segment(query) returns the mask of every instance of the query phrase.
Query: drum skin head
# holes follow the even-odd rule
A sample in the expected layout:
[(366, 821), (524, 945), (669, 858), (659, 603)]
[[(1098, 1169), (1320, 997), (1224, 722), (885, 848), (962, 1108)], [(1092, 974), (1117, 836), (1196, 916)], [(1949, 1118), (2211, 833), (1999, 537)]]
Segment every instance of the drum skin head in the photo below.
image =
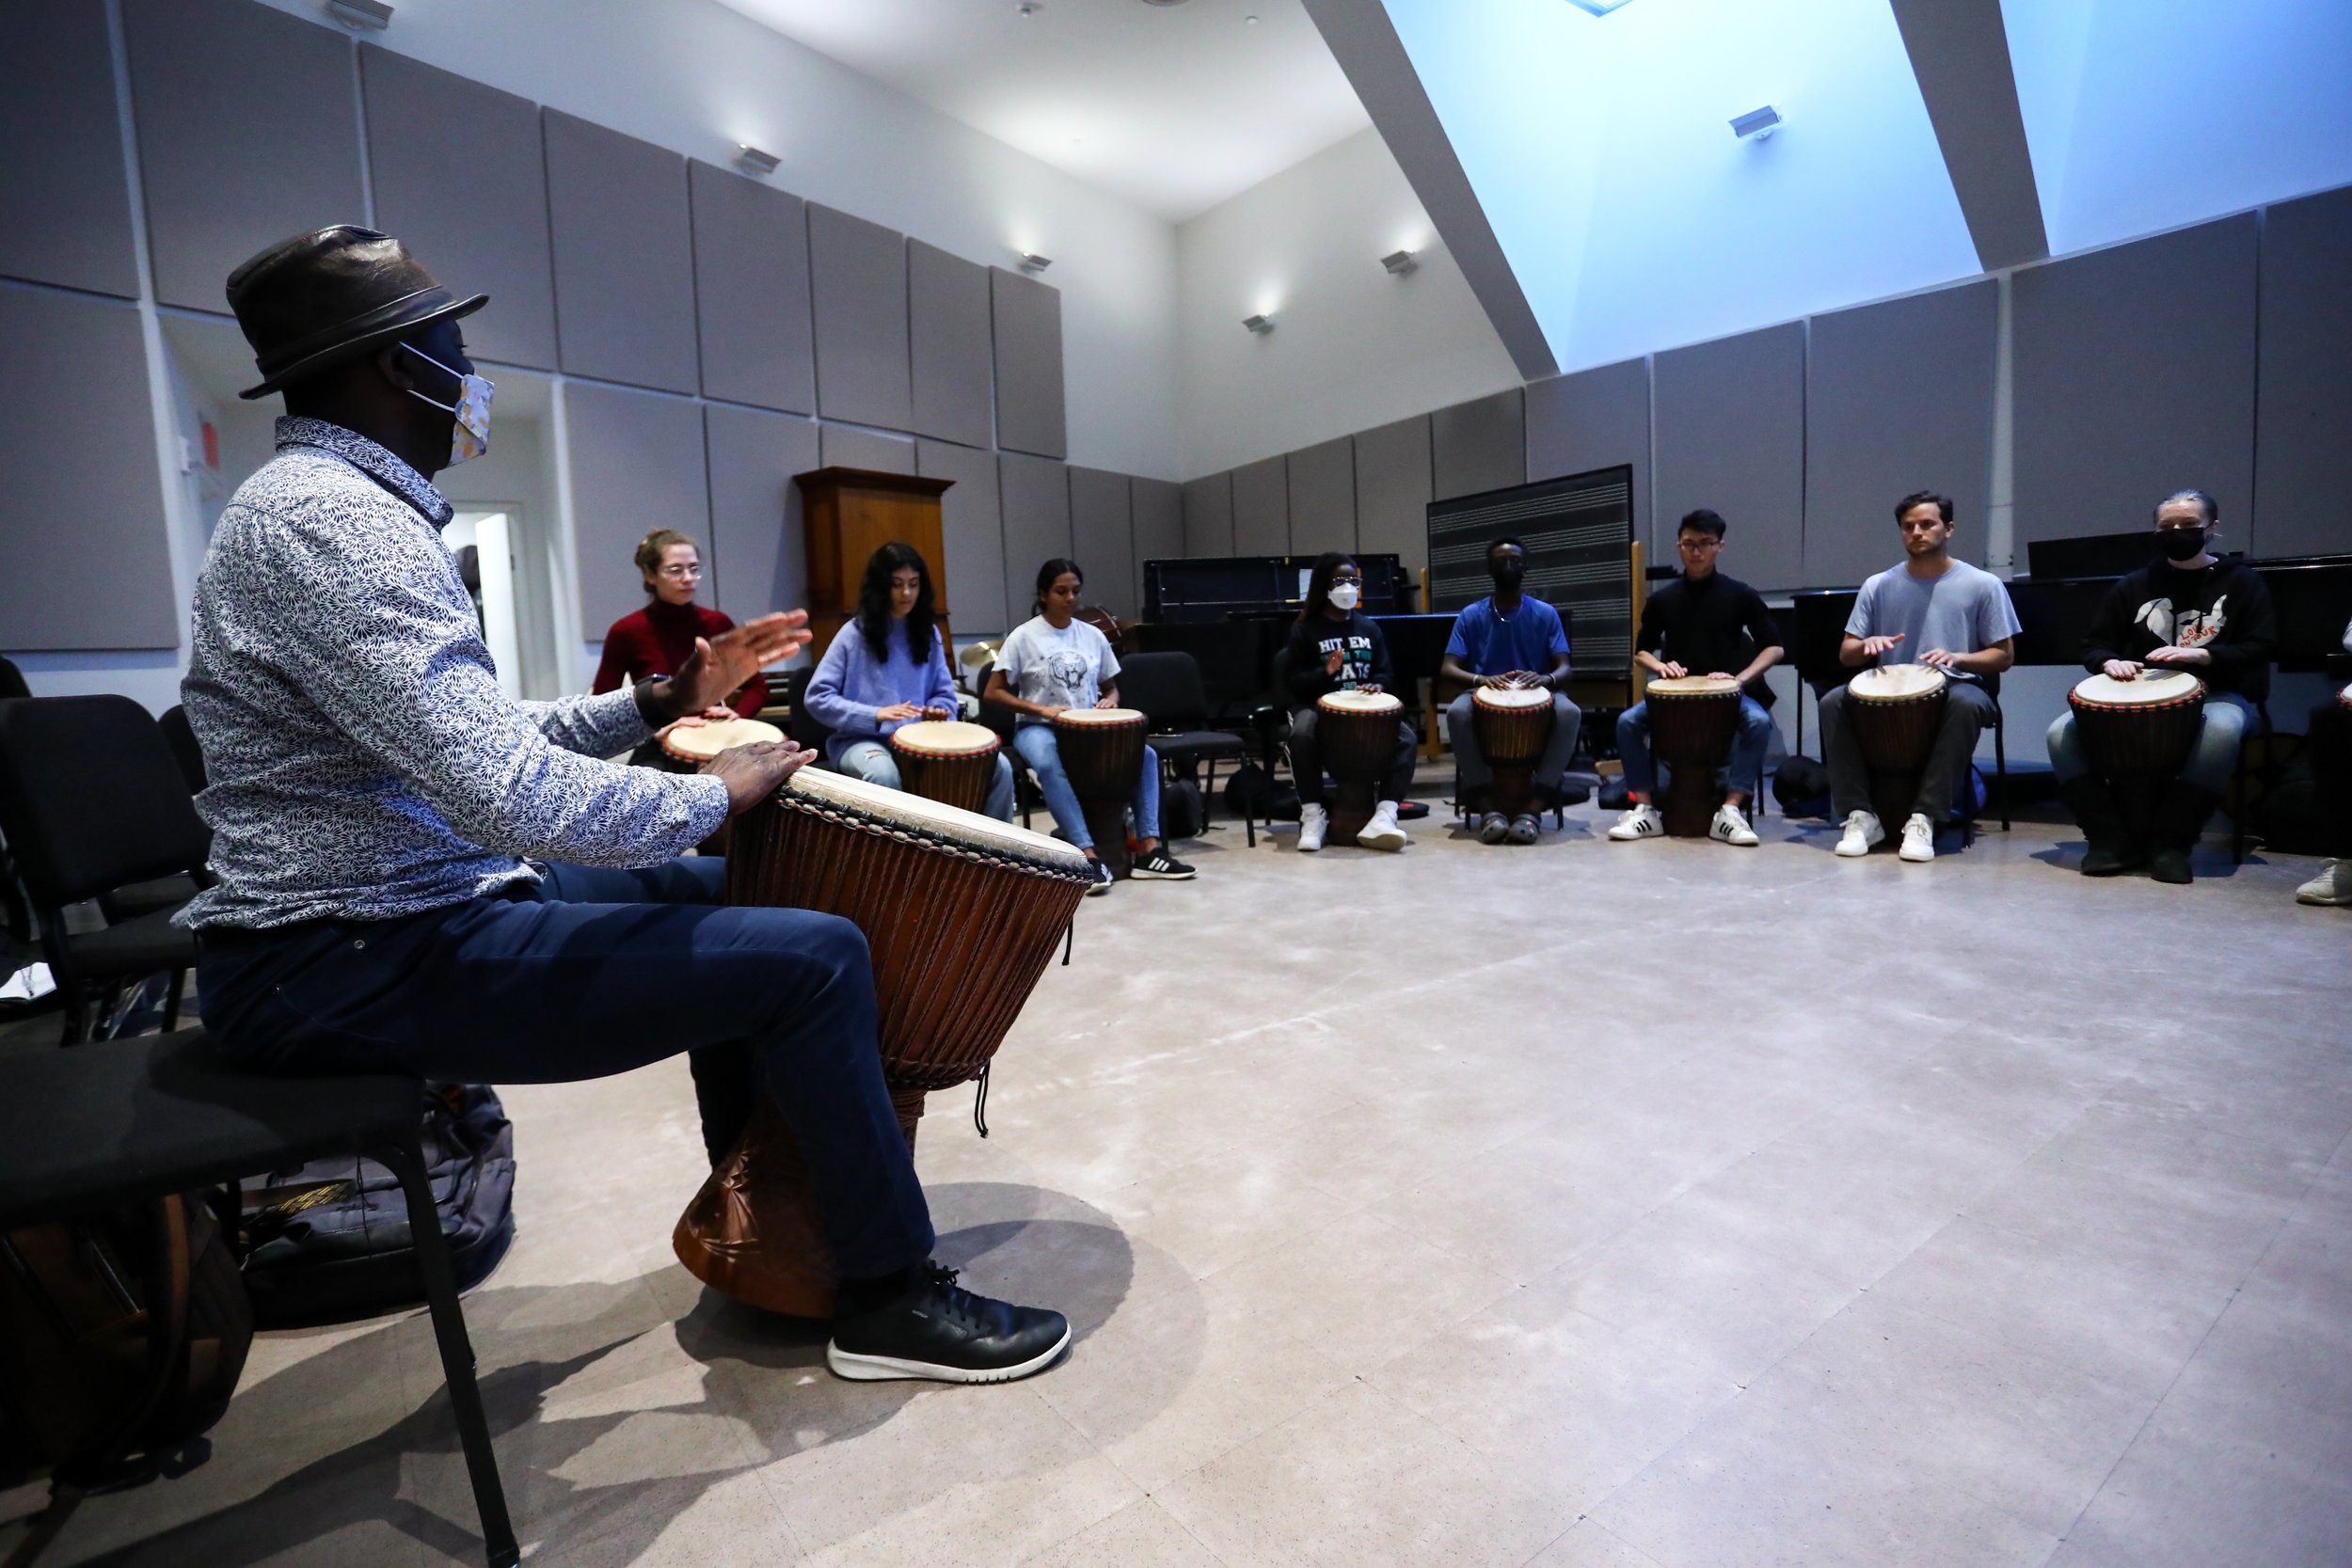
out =
[(904, 725), (892, 733), (892, 744), (930, 754), (943, 756), (960, 756), (993, 750), (1000, 744), (995, 732), (983, 725), (959, 721), (920, 721)]
[(1927, 696), (1943, 689), (1948, 682), (1944, 673), (1931, 667), (1918, 664), (1899, 664), (1880, 667), (1860, 672), (1851, 679), (1849, 689), (1854, 698), (1866, 701), (1898, 701)]
[(1375, 714), (1401, 711), (1403, 704), (1395, 695), (1385, 692), (1373, 693), (1357, 690), (1340, 690), (1327, 694), (1318, 700), (1318, 707), (1336, 712)]
[(1552, 694), (1549, 689), (1534, 688), (1482, 688), (1474, 689), (1473, 701), (1479, 705), (1496, 709), (1518, 710), (1550, 705)]
[(1740, 691), (1740, 683), (1733, 677), (1698, 676), (1661, 677), (1650, 679), (1645, 687), (1645, 695), (1685, 696), (1719, 696)]
[(672, 729), (662, 744), (672, 753), (685, 757), (707, 759), (725, 751), (750, 744), (783, 741), (785, 735), (777, 726), (761, 721), (738, 718), (708, 722), (701, 726)]
[(1020, 827), (845, 774), (809, 767), (795, 772), (779, 790), (778, 802), (789, 804), (796, 797), (815, 805), (846, 809), (870, 818), (968, 844), (978, 849), (995, 849), (1083, 871), (1087, 856), (1073, 845)]
[(1056, 722), (1085, 724), (1124, 724), (1144, 722), (1147, 717), (1142, 711), (1121, 707), (1103, 708), (1073, 708), (1064, 710), (1057, 718)]
[(2163, 672), (2146, 671), (2134, 680), (2119, 681), (2103, 673), (2089, 676), (2072, 689), (2074, 698), (2110, 707), (2167, 704), (2203, 693), (2203, 682), (2192, 673), (2177, 671)]

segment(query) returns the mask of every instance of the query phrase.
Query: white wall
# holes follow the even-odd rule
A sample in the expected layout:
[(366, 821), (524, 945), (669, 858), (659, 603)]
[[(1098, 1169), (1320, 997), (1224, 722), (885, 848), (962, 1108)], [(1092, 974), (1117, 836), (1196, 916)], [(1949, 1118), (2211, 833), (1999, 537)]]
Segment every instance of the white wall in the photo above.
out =
[[(1177, 231), (1176, 324), (1184, 474), (1204, 474), (1521, 384), (1511, 359), (1377, 131), (1365, 130), (1182, 225)], [(1378, 259), (1400, 248), (1414, 250), (1422, 264), (1409, 277), (1391, 277)], [(1240, 324), (1254, 312), (1275, 317), (1273, 333), (1254, 336)]]

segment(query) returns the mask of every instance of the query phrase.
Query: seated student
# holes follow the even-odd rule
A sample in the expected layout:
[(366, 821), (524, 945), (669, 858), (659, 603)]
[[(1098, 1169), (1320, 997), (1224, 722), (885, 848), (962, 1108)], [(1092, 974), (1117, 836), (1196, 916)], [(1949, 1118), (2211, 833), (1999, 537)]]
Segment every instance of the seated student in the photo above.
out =
[[(2324, 809), (2335, 827), (2337, 854), (2325, 861), (2317, 876), (2296, 888), (2297, 901), (2309, 905), (2352, 908), (2352, 686), (2347, 686), (2343, 696), (2323, 703), (2311, 711), (2306, 741)], [(2352, 624), (2347, 624), (2342, 641), (2345, 651), (2352, 654)]]
[(1468, 687), (1541, 688), (1550, 691), (1555, 723), (1533, 775), (1534, 810), (1507, 819), (1494, 810), (1493, 774), (1476, 738), (1473, 692), (1465, 689), (1449, 704), (1447, 732), (1455, 754), (1458, 787), (1466, 808), (1478, 816), (1479, 837), (1486, 844), (1534, 844), (1540, 835), (1540, 814), (1561, 801), (1561, 779), (1575, 750), (1581, 712), (1561, 690), (1570, 677), (1570, 649), (1559, 612), (1545, 601), (1522, 594), (1527, 550), (1517, 538), (1502, 537), (1489, 543), (1486, 561), (1495, 592), (1460, 610), (1440, 666), (1442, 678)]
[[(827, 740), (828, 762), (841, 770), (893, 789), (903, 787), (888, 736), (904, 724), (927, 719), (949, 720), (961, 712), (947, 659), (946, 639), (936, 625), (933, 588), (924, 558), (909, 545), (894, 542), (879, 547), (865, 568), (856, 616), (839, 629), (820, 659), (803, 695), (810, 713), (832, 732)], [(1009, 758), (999, 752), (984, 809), (989, 816), (1010, 822), (1014, 809), (1014, 784)]]
[[(1682, 518), (1677, 539), (1683, 574), (1654, 591), (1645, 602), (1637, 636), (1635, 660), (1654, 675), (1673, 679), (1701, 673), (1720, 679), (1734, 673), (1743, 689), (1739, 722), (1728, 763), (1726, 797), (1708, 826), (1709, 838), (1740, 847), (1759, 843), (1742, 810), (1749, 798), (1748, 783), (1759, 779), (1772, 727), (1762, 675), (1785, 655), (1776, 626), (1758, 593), (1716, 570), (1726, 524), (1713, 510), (1698, 508)], [(1620, 716), (1617, 737), (1631, 805), (1607, 834), (1612, 840), (1625, 842), (1663, 835), (1663, 817), (1651, 802), (1657, 781), (1649, 745), (1648, 705), (1643, 702)]]
[[(1376, 623), (1359, 610), (1362, 579), (1359, 568), (1344, 554), (1327, 551), (1311, 569), (1304, 604), (1287, 642), (1287, 697), (1293, 708), (1289, 751), (1301, 805), (1300, 852), (1320, 851), (1329, 819), (1323, 794), (1324, 772), (1316, 746), (1317, 703), (1322, 696), (1342, 689), (1381, 692), (1393, 679), (1384, 637)], [(1392, 762), (1380, 785), (1374, 816), (1355, 840), (1361, 847), (1395, 852), (1409, 842), (1397, 818), (1397, 805), (1410, 793), (1417, 742), (1410, 725), (1400, 717)]]
[(2088, 840), (2081, 874), (2109, 877), (2146, 863), (2152, 879), (2179, 885), (2193, 881), (2188, 853), (2230, 784), (2244, 734), (2270, 686), (2270, 663), (2277, 641), (2276, 618), (2267, 587), (2251, 566), (2218, 559), (2210, 548), (2218, 529), (2217, 506), (2211, 496), (2191, 488), (2169, 497), (2155, 508), (2154, 524), (2161, 559), (2119, 579), (2107, 592), (2084, 639), (2084, 665), (2090, 672), (2128, 682), (2147, 673), (2187, 672), (2206, 683), (2200, 736), (2188, 763), (2162, 789), (2146, 846), (2137, 843), (2106, 780), (2089, 771), (2071, 710), (2060, 713), (2046, 732), (2048, 754), (2062, 797)]
[(177, 918), (197, 932), (201, 1018), (226, 1056), (252, 1072), (405, 1074), (461, 1083), (559, 1082), (600, 1077), (687, 1053), (713, 1163), (731, 1149), (764, 1093), (789, 1127), (811, 1171), (825, 1236), (843, 1276), (827, 1357), (837, 1375), (993, 1382), (1043, 1370), (1071, 1337), (1061, 1315), (977, 1298), (930, 1260), (934, 1227), (882, 1073), (873, 974), (864, 935), (847, 921), (803, 910), (721, 905), (723, 862), (677, 858), (736, 813), (766, 799), (813, 754), (781, 743), (740, 747), (689, 776), (605, 763), (657, 726), (704, 710), (806, 642), (803, 611), (768, 615), (697, 643), (667, 675), (606, 694), (522, 703), (501, 691), (454, 561), (437, 534), (453, 512), (432, 475), (488, 449), (490, 384), (473, 372), (456, 322), (486, 301), (453, 297), (395, 239), (341, 224), (276, 244), (230, 275), (227, 298), (264, 376), (246, 397), (284, 390), (275, 456), (239, 488), (220, 517), (196, 587), (184, 705), (211, 776), (199, 808), (214, 831), (210, 885)]
[[(1901, 860), (1916, 863), (1933, 861), (1935, 831), (1948, 818), (1955, 785), (1994, 708), (1981, 678), (2010, 667), (2020, 625), (2001, 579), (1947, 553), (1955, 529), (1951, 499), (1925, 490), (1904, 498), (1895, 508), (1907, 561), (1867, 578), (1856, 599), (1839, 650), (1839, 662), (1850, 668), (1915, 662), (1940, 670), (1948, 677), (1947, 706), (1912, 812), (1902, 826)], [(1819, 704), (1825, 763), (1831, 777), (1834, 816), (1844, 824), (1836, 854), (1861, 857), (1885, 838), (1885, 830), (1870, 807), (1867, 769), (1844, 709), (1850, 694), (1842, 687), (1824, 695)]]
[[(1108, 892), (1114, 877), (1096, 852), (1085, 816), (1063, 767), (1052, 720), (1070, 707), (1120, 707), (1115, 679), (1121, 666), (1105, 635), (1077, 617), (1083, 576), (1075, 562), (1057, 557), (1042, 563), (1037, 578), (1037, 612), (1005, 638), (982, 700), (1016, 711), (1014, 744), (1034, 773), (1046, 804), (1064, 839), (1086, 851), (1099, 879), (1089, 895)], [(1159, 763), (1156, 751), (1147, 745), (1132, 808), (1137, 835), (1130, 874), (1143, 879), (1190, 879), (1196, 869), (1172, 858), (1159, 837)]]
[[(695, 651), (698, 640), (716, 638), (736, 626), (725, 613), (697, 605), (695, 597), (703, 570), (694, 540), (681, 531), (661, 527), (647, 533), (633, 555), (648, 599), (645, 608), (620, 618), (608, 629), (591, 693), (601, 694), (616, 690), (631, 682), (674, 674)], [(679, 719), (636, 751), (631, 762), (667, 766), (660, 742), (671, 728), (688, 728), (737, 717), (755, 718), (767, 701), (765, 681), (754, 677), (725, 702)]]

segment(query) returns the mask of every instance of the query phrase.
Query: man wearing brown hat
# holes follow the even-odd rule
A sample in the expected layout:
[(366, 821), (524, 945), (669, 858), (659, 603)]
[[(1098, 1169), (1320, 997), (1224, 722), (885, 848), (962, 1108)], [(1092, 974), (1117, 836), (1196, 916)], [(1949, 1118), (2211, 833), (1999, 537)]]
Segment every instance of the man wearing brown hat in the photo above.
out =
[(665, 722), (707, 706), (808, 641), (803, 611), (768, 615), (702, 644), (675, 676), (601, 695), (520, 703), (501, 692), (454, 562), (437, 534), (453, 515), (432, 476), (487, 449), (491, 388), (468, 359), (458, 321), (487, 302), (445, 291), (397, 240), (349, 225), (289, 238), (237, 268), (227, 293), (264, 379), (243, 396), (284, 395), (276, 456), (239, 488), (218, 523), (196, 590), (193, 655), (183, 694), (210, 774), (199, 807), (215, 831), (209, 886), (181, 917), (199, 934), (201, 1015), (227, 1052), (256, 1070), (397, 1071), (462, 1082), (556, 1082), (604, 1076), (688, 1052), (713, 1163), (732, 1147), (761, 1090), (771, 1094), (807, 1160), (842, 1282), (828, 1362), (841, 1376), (992, 1383), (1042, 1370), (1070, 1341), (1062, 1315), (974, 1296), (929, 1259), (935, 1233), (881, 1074), (872, 972), (863, 936), (846, 921), (800, 910), (721, 907), (718, 860), (677, 858), (814, 756), (786, 743), (739, 748), (689, 776), (606, 764)]

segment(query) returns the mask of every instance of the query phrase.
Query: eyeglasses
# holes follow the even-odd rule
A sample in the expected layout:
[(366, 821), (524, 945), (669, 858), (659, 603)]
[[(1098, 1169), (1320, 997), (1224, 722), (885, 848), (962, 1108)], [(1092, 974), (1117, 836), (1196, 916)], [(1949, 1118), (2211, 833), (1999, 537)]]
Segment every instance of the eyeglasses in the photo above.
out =
[(660, 575), (674, 579), (698, 578), (703, 573), (703, 568), (698, 564), (672, 564), (660, 568)]

